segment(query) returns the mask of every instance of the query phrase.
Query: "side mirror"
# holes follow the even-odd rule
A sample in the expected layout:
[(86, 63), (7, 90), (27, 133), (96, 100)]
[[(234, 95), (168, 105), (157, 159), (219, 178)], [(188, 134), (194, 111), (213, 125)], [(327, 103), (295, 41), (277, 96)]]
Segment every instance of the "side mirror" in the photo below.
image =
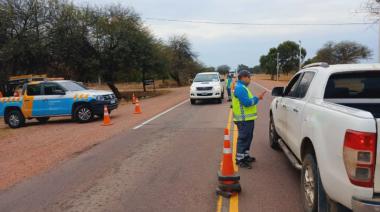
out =
[(219, 81), (223, 82), (226, 80), (224, 79), (222, 79)]
[(272, 96), (278, 97), (283, 96), (284, 92), (284, 87), (277, 87), (273, 88), (272, 92)]
[(61, 90), (56, 90), (53, 92), (57, 95), (65, 95), (66, 94), (65, 91)]

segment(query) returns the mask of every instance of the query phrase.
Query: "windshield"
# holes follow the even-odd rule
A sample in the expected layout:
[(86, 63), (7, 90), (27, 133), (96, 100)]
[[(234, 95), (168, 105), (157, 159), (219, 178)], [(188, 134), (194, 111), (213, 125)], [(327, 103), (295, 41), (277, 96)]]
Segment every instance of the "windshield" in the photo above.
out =
[(67, 91), (80, 91), (87, 90), (87, 88), (82, 85), (81, 85), (78, 83), (71, 81), (66, 81), (64, 82), (60, 82), (59, 84)]
[(195, 77), (194, 82), (214, 82), (219, 81), (219, 78), (217, 74), (200, 74)]

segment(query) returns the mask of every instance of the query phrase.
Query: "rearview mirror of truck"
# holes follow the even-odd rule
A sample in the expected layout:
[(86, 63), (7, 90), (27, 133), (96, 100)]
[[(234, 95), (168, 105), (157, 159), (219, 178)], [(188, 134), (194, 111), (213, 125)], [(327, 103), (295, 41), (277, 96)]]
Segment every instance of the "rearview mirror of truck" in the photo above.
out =
[(276, 97), (283, 96), (284, 91), (284, 87), (277, 87), (273, 88), (272, 92), (272, 96)]

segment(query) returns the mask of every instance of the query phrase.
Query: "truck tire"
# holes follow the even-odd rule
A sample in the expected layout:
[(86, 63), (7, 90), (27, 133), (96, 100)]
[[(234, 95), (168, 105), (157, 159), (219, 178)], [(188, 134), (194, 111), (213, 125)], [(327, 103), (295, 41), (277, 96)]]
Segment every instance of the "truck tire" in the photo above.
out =
[(195, 105), (196, 104), (196, 100), (194, 99), (190, 99), (191, 105)]
[(80, 123), (86, 123), (92, 121), (94, 116), (93, 111), (88, 105), (84, 104), (82, 105), (80, 105), (75, 108), (73, 116), (75, 121), (79, 122)]
[(23, 115), (20, 110), (14, 109), (7, 113), (5, 117), (6, 119), (6, 123), (8, 123), (9, 127), (15, 129), (15, 128), (19, 128), (25, 125), (25, 119)]
[(217, 98), (217, 103), (220, 104), (223, 102), (223, 98), (222, 97), (218, 99)]
[(303, 203), (304, 211), (309, 212), (325, 211), (326, 212), (331, 211), (328, 209), (329, 205), (327, 200), (327, 196), (323, 187), (320, 177), (317, 162), (314, 155), (312, 153), (308, 153), (304, 158), (302, 166), (301, 179), (301, 194)]
[(274, 123), (273, 117), (271, 114), (270, 118), (269, 135), (269, 137), (270, 147), (275, 150), (279, 150), (281, 149), (279, 145), (278, 140), (280, 138), (277, 133)]
[(51, 118), (49, 117), (40, 117), (36, 118), (39, 122), (43, 124), (49, 122), (47, 121)]

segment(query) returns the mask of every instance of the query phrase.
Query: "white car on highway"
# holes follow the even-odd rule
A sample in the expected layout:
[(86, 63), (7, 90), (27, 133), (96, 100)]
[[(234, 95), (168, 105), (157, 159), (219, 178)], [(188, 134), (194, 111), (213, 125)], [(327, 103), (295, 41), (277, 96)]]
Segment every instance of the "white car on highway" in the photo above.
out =
[(325, 63), (309, 65), (295, 75), (286, 88), (273, 88), (272, 95), (276, 97), (271, 104), (270, 113), (270, 146), (275, 149), (281, 148), (296, 168), (302, 169), (301, 180), (302, 197), (305, 211), (344, 211), (348, 209), (355, 211), (380, 211), (380, 147), (378, 143), (380, 139), (380, 64), (329, 65)]
[(221, 104), (224, 97), (224, 84), (223, 86), (224, 79), (221, 79), (220, 74), (217, 72), (203, 72), (205, 73), (200, 73), (196, 75), (190, 88), (190, 96), (191, 104), (195, 104), (197, 100), (199, 100), (216, 99)]

